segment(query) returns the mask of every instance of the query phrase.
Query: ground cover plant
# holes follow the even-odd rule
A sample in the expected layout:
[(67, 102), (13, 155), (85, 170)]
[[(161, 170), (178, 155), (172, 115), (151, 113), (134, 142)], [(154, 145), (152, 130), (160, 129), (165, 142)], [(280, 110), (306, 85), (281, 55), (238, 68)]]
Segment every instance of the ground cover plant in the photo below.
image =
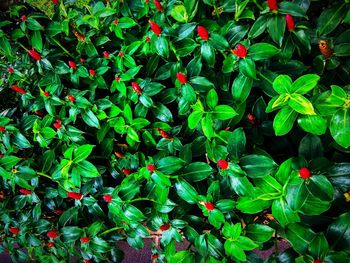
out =
[[(0, 218), (0, 253), (9, 253), (14, 260), (49, 262), (68, 262), (71, 256), (77, 256), (81, 262), (120, 262), (123, 257), (115, 242), (125, 239), (133, 248), (142, 249), (145, 238), (154, 238), (151, 262), (263, 262), (253, 250), (275, 247), (281, 239), (288, 240), (291, 247), (282, 253), (276, 251), (266, 262), (348, 262), (350, 242), (349, 188), (350, 184), (350, 85), (350, 4), (348, 0), (327, 1), (193, 0), (125, 0), (95, 1), (53, 0), (14, 4), (0, 20), (0, 143)], [(184, 240), (190, 241), (187, 250), (176, 251), (175, 244)]]

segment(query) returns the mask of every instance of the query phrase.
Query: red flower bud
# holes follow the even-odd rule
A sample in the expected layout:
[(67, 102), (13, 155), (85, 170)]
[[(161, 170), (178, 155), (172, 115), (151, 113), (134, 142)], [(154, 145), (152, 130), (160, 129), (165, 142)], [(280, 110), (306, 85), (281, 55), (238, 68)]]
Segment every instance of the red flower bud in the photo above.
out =
[(270, 10), (278, 10), (278, 4), (277, 0), (267, 0), (267, 4)]
[(54, 242), (49, 242), (48, 241), (47, 246), (51, 248), (54, 247), (55, 243), (54, 245)]
[(316, 259), (312, 262), (315, 263), (322, 263), (322, 260), (318, 259)]
[(75, 97), (72, 95), (68, 95), (67, 97), (70, 102), (74, 102), (75, 101)]
[(198, 26), (197, 28), (197, 32), (199, 36), (202, 40), (206, 40), (205, 41), (209, 39), (209, 35), (207, 29), (203, 26)]
[(4, 126), (0, 126), (0, 132), (5, 132), (6, 128)]
[(116, 81), (120, 82), (121, 78), (118, 76), (116, 76), (115, 79)]
[(67, 192), (67, 197), (71, 198), (75, 200), (79, 200), (83, 199), (84, 196), (82, 194), (74, 192)]
[(157, 259), (158, 258), (158, 254), (153, 254), (151, 258), (153, 259)]
[(119, 158), (125, 158), (125, 155), (123, 153), (119, 152), (115, 152), (114, 154)]
[(59, 119), (56, 120), (57, 123), (61, 123), (61, 120)]
[(145, 0), (145, 3), (148, 4), (149, 2), (149, 0)]
[(302, 179), (306, 180), (310, 178), (311, 176), (311, 172), (308, 168), (304, 167), (302, 167), (299, 171), (299, 175)]
[(14, 69), (10, 67), (7, 69), (7, 71), (8, 73), (13, 74), (14, 73)]
[(153, 164), (150, 164), (147, 166), (147, 170), (151, 172), (153, 172), (157, 169), (156, 168)]
[(68, 63), (69, 67), (73, 69), (74, 71), (77, 67), (77, 66), (75, 62), (73, 61), (68, 61)]
[(44, 92), (43, 93), (43, 94), (45, 97), (49, 97), (50, 95), (50, 93), (46, 91)]
[(84, 259), (84, 263), (91, 263), (93, 262), (87, 259)]
[(166, 224), (163, 224), (160, 228), (161, 231), (165, 231), (169, 229), (170, 228), (170, 224), (168, 223), (164, 223)]
[(156, 7), (158, 11), (163, 11), (163, 8), (161, 4), (158, 0), (154, 0), (154, 4)]
[(90, 68), (89, 73), (91, 76), (95, 76), (96, 74), (95, 70), (91, 69)]
[(158, 24), (155, 23), (150, 20), (149, 21), (149, 22), (151, 29), (155, 35), (156, 34), (158, 36), (160, 35), (162, 30), (161, 29)]
[(130, 175), (132, 171), (129, 169), (123, 168), (122, 170), (125, 175)]
[(289, 14), (288, 13), (285, 17), (287, 28), (289, 31), (293, 31), (295, 28), (295, 24), (293, 16)]
[(84, 58), (80, 58), (79, 60), (82, 64), (83, 62), (84, 64), (85, 60)]
[(111, 195), (104, 195), (103, 198), (105, 202), (110, 203), (112, 200), (113, 199)]
[(228, 168), (229, 164), (226, 160), (218, 160), (218, 161), (217, 163), (219, 168), (223, 170), (226, 170)]
[(163, 138), (170, 140), (173, 138), (172, 135), (171, 135), (165, 131), (159, 128), (156, 128), (156, 129), (160, 134)]
[(62, 126), (61, 123), (57, 123), (57, 122), (52, 125), (57, 129), (61, 129)]
[(152, 41), (151, 40), (149, 36), (146, 36), (146, 41), (148, 42)]
[(43, 116), (43, 113), (40, 111), (35, 111), (34, 113), (38, 116)]
[(121, 51), (117, 54), (121, 57), (124, 57), (123, 51), (122, 53)]
[(204, 204), (207, 209), (207, 210), (211, 211), (215, 208), (213, 204), (214, 203), (209, 202), (205, 202)]
[(12, 87), (11, 85), (11, 89), (16, 92), (22, 94), (26, 94), (26, 91), (18, 86), (17, 85), (13, 85)]
[(21, 18), (22, 22), (26, 22), (27, 21), (27, 17), (24, 15), (22, 15)]
[(56, 5), (60, 4), (59, 3), (59, 0), (52, 0), (52, 3)]
[(80, 241), (83, 243), (88, 243), (90, 241), (89, 237), (83, 237), (79, 239), (81, 240)]
[(113, 22), (116, 26), (117, 24), (118, 26), (119, 22), (118, 20), (114, 20)]
[(41, 60), (41, 56), (40, 53), (39, 53), (33, 48), (30, 50), (28, 50), (28, 54), (35, 60), (37, 61)]
[(247, 54), (247, 50), (246, 47), (241, 44), (239, 44), (237, 45), (235, 50), (231, 50), (231, 53), (234, 54), (240, 58), (245, 58)]
[(106, 51), (104, 51), (103, 54), (106, 59), (109, 59), (109, 53)]
[(33, 193), (31, 192), (33, 191), (26, 189), (23, 188), (19, 190), (20, 193), (24, 195), (30, 195)]
[(60, 235), (58, 231), (54, 230), (47, 232), (47, 236), (50, 238), (54, 239), (58, 237)]
[(11, 227), (9, 228), (9, 232), (10, 232), (15, 235), (17, 235), (20, 231), (20, 229), (16, 227)]
[(187, 82), (187, 78), (185, 74), (180, 72), (176, 74), (177, 78), (181, 84), (186, 84)]
[(54, 213), (58, 215), (61, 215), (64, 211), (60, 209), (57, 209), (53, 210), (53, 214)]
[(132, 86), (132, 88), (139, 96), (142, 92), (142, 90), (138, 83), (134, 82), (132, 82), (131, 84)]

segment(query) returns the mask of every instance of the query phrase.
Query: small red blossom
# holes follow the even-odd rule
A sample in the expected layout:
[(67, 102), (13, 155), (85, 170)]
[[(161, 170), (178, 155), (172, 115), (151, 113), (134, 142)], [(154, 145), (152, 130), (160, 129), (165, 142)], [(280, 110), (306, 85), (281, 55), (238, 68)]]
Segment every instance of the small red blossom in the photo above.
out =
[(79, 200), (83, 199), (83, 195), (79, 193), (73, 192), (67, 192), (67, 197), (71, 198), (75, 200)]
[(111, 195), (104, 195), (103, 198), (105, 202), (110, 203), (112, 200), (113, 199)]
[(231, 50), (231, 53), (239, 57), (240, 58), (245, 58), (247, 54), (247, 50), (245, 46), (241, 44), (239, 44), (235, 47), (237, 48), (233, 50)]
[(53, 214), (54, 213), (58, 215), (61, 215), (64, 211), (61, 209), (57, 209), (53, 210)]
[(56, 119), (57, 124), (58, 123), (61, 123), (61, 120), (60, 119)]
[(81, 240), (80, 241), (83, 243), (88, 243), (90, 241), (89, 237), (83, 237), (79, 239)]
[(84, 64), (85, 60), (84, 58), (80, 58), (79, 60), (82, 64), (83, 62)]
[(205, 202), (204, 205), (205, 206), (207, 210), (211, 211), (214, 210), (215, 206), (214, 207), (213, 203), (209, 202)]
[(37, 116), (41, 116), (42, 118), (43, 114), (41, 111), (36, 111), (34, 112)]
[(230, 127), (227, 127), (223, 130), (228, 131), (230, 130)]
[(154, 0), (154, 4), (156, 7), (158, 11), (163, 11), (163, 7), (159, 1), (158, 0)]
[(145, 38), (147, 42), (150, 42), (151, 40), (149, 36), (145, 36), (147, 37)]
[(9, 228), (9, 232), (10, 232), (15, 235), (17, 235), (20, 231), (20, 229), (16, 227), (11, 227)]
[(70, 102), (74, 102), (75, 101), (75, 97), (72, 95), (68, 95), (67, 98)]
[(160, 35), (162, 31), (158, 24), (155, 23), (150, 20), (149, 21), (149, 22), (151, 29), (155, 35), (156, 34), (158, 36)]
[(209, 35), (207, 29), (203, 26), (198, 26), (197, 28), (197, 32), (199, 36), (202, 40), (206, 40), (205, 41), (209, 39)]
[(289, 14), (288, 13), (285, 17), (287, 28), (289, 31), (293, 31), (295, 28), (295, 22), (293, 16)]
[(218, 161), (217, 163), (219, 168), (223, 170), (224, 170), (228, 169), (229, 163), (225, 160), (218, 160)]
[(187, 82), (187, 78), (185, 74), (181, 72), (180, 72), (176, 74), (177, 78), (181, 84), (186, 84)]
[(44, 92), (43, 93), (43, 94), (45, 97), (49, 97), (50, 95), (50, 93), (46, 91)]
[(314, 263), (322, 263), (322, 260), (318, 259), (314, 259), (313, 262)]
[(48, 241), (47, 246), (51, 248), (55, 246), (55, 243), (53, 242), (49, 242)]
[(119, 22), (118, 20), (114, 20), (113, 22), (116, 26), (117, 24), (118, 26)]
[(155, 165), (151, 164), (150, 163), (147, 167), (147, 170), (151, 172), (154, 172), (156, 169)]
[(159, 229), (162, 231), (165, 231), (169, 229), (170, 228), (170, 224), (168, 223), (163, 224)]
[(278, 10), (278, 4), (277, 0), (267, 0), (267, 4), (270, 10)]
[(28, 21), (27, 20), (27, 17), (24, 15), (21, 16), (21, 21), (24, 22)]
[(31, 192), (33, 191), (26, 189), (23, 188), (19, 190), (20, 193), (24, 195), (30, 195), (33, 193)]
[(145, 3), (148, 4), (149, 4), (149, 0), (145, 0)]
[(120, 51), (118, 54), (120, 57), (124, 57), (124, 53)]
[(68, 61), (68, 63), (69, 67), (73, 69), (74, 70), (76, 70), (77, 66), (75, 62), (73, 61)]
[(115, 79), (116, 81), (120, 82), (121, 78), (118, 76), (116, 76)]
[(4, 126), (0, 126), (0, 132), (5, 132), (6, 130), (6, 128)]
[(173, 136), (165, 131), (159, 128), (156, 128), (156, 130), (160, 133), (161, 137), (165, 138), (165, 139), (169, 140), (173, 139)]
[(103, 54), (106, 59), (109, 59), (109, 53), (106, 51), (104, 51)]
[(28, 50), (28, 54), (35, 60), (37, 61), (41, 60), (41, 56), (40, 53), (39, 53), (33, 48), (30, 50)]
[(132, 86), (132, 88), (139, 96), (142, 92), (142, 90), (138, 83), (134, 82), (132, 82), (131, 84)]
[(153, 259), (153, 260), (158, 258), (158, 254), (153, 254), (151, 258)]
[(129, 175), (133, 172), (129, 169), (123, 168), (122, 170), (125, 175)]
[(52, 0), (52, 3), (56, 5), (60, 4), (59, 3), (59, 0)]
[(56, 122), (56, 123), (53, 124), (53, 126), (57, 129), (61, 129), (62, 126), (61, 123)]
[(310, 178), (311, 176), (311, 171), (306, 167), (302, 167), (299, 171), (299, 175), (302, 179), (306, 180)]
[(11, 86), (11, 89), (16, 92), (22, 94), (26, 94), (26, 91), (20, 87), (16, 85), (12, 85), (14, 86)]
[(89, 73), (91, 76), (95, 76), (96, 74), (95, 70), (91, 69), (90, 68)]
[(14, 69), (10, 67), (7, 69), (7, 71), (8, 73), (13, 74), (14, 73)]
[(58, 235), (60, 235), (58, 231), (54, 230), (47, 232), (47, 237), (54, 239), (58, 237), (60, 236)]
[(93, 262), (87, 259), (84, 259), (84, 263), (91, 263)]

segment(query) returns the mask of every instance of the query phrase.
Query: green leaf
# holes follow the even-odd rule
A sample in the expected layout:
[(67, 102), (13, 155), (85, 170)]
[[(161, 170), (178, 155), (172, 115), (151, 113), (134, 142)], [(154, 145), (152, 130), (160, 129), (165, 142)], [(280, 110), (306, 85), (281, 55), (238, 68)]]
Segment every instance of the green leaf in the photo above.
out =
[(296, 120), (298, 113), (293, 110), (292, 108), (288, 107), (284, 107), (279, 111), (275, 117), (273, 122), (273, 126), (276, 136), (281, 136), (287, 134), (292, 128), (295, 120)]
[(229, 48), (229, 44), (226, 39), (222, 36), (218, 34), (214, 33), (213, 32), (210, 36), (209, 43), (210, 44), (216, 49), (222, 51), (224, 51), (228, 49)]
[(68, 226), (66, 227), (62, 227), (60, 231), (62, 235), (65, 242), (73, 242), (77, 240), (81, 237), (82, 231), (79, 227), (73, 226)]
[(317, 30), (320, 36), (321, 35), (326, 35), (330, 33), (339, 25), (346, 13), (345, 11), (347, 7), (345, 3), (341, 3), (343, 4), (338, 4), (332, 7), (333, 8), (328, 8), (323, 11), (317, 21)]
[(204, 180), (205, 179), (214, 173), (212, 168), (209, 164), (202, 162), (193, 162), (184, 168), (183, 172), (183, 176), (186, 180), (195, 182)]
[(91, 153), (94, 146), (94, 145), (85, 144), (85, 145), (80, 146), (74, 150), (74, 157), (73, 161), (74, 163), (78, 163), (87, 158)]
[(283, 227), (287, 225), (293, 223), (301, 221), (297, 213), (298, 212), (293, 211), (285, 201), (281, 198), (282, 199), (275, 200), (272, 205), (272, 213), (273, 215), (276, 219)]
[(188, 127), (191, 129), (197, 128), (196, 127), (201, 120), (203, 115), (203, 112), (199, 111), (194, 111), (189, 115), (188, 120)]
[(219, 105), (215, 107), (213, 113), (213, 117), (220, 120), (224, 120), (231, 119), (238, 114), (233, 108), (227, 105)]
[(299, 94), (295, 93), (293, 94), (291, 94), (290, 99), (288, 102), (290, 107), (294, 109), (297, 112), (303, 114), (310, 115), (314, 115), (316, 114), (313, 107), (312, 103), (307, 99), (303, 96)]
[(213, 48), (209, 43), (205, 42), (204, 41), (201, 47), (201, 54), (204, 59), (207, 63), (209, 67), (213, 67), (215, 63), (215, 52)]
[(262, 34), (265, 30), (267, 26), (267, 16), (259, 16), (259, 18), (255, 21), (250, 30), (248, 34), (248, 37), (253, 39), (257, 37)]
[(287, 225), (286, 231), (285, 233), (288, 240), (292, 245), (294, 250), (301, 254), (305, 254), (315, 236), (315, 234), (312, 230), (307, 227), (303, 226), (299, 224), (292, 224), (288, 226)]
[(258, 178), (263, 177), (271, 173), (271, 172), (275, 167), (276, 165), (274, 161), (268, 157), (267, 157), (263, 155), (249, 155), (242, 157), (240, 160), (240, 165), (245, 172), (246, 172), (249, 177), (254, 178)]
[(170, 14), (176, 21), (184, 23), (188, 21), (188, 16), (187, 11), (184, 5), (174, 5), (172, 9), (170, 13)]
[(185, 161), (179, 158), (171, 156), (167, 156), (169, 157), (165, 157), (159, 160), (156, 166), (159, 171), (164, 173), (165, 174), (172, 174), (174, 173), (183, 167), (185, 163)]
[(272, 45), (267, 43), (258, 43), (249, 47), (248, 54), (253, 60), (258, 61), (256, 60), (261, 60), (268, 59), (277, 54), (280, 52), (280, 49), (279, 49)]
[(156, 50), (159, 55), (164, 57), (168, 57), (169, 55), (169, 47), (168, 42), (166, 38), (162, 36), (160, 36), (156, 38), (155, 44)]
[(226, 240), (224, 244), (225, 251), (227, 255), (228, 255), (232, 258), (241, 261), (246, 261), (246, 256), (243, 249), (241, 249), (235, 241), (227, 240)]
[(238, 160), (243, 154), (245, 150), (246, 141), (246, 137), (243, 128), (237, 128), (229, 135), (228, 140), (228, 144), (227, 148), (228, 152), (233, 159)]
[(253, 83), (253, 79), (244, 75), (245, 74), (240, 73), (235, 79), (233, 82), (231, 91), (233, 96), (233, 99), (239, 102), (244, 102), (248, 97), (250, 93)]
[(301, 17), (305, 16), (305, 12), (303, 8), (299, 5), (301, 4), (290, 2), (281, 2), (278, 7), (278, 11), (283, 14), (289, 14), (296, 17)]
[(98, 120), (96, 116), (91, 110), (87, 110), (81, 114), (84, 121), (87, 125), (91, 127), (100, 128), (100, 125)]
[(119, 19), (118, 20), (118, 25), (119, 27), (124, 29), (126, 28), (130, 28), (138, 24), (135, 21), (129, 17), (123, 17)]
[(242, 212), (248, 214), (255, 214), (264, 210), (265, 209), (270, 207), (271, 205), (271, 201), (268, 201), (250, 197), (244, 196), (245, 197), (240, 197), (238, 200), (236, 208), (240, 210)]
[(250, 196), (254, 194), (254, 188), (252, 184), (248, 179), (247, 177), (231, 176), (229, 178), (230, 186), (234, 191), (236, 193), (241, 196)]
[(301, 128), (305, 131), (316, 135), (321, 135), (325, 133), (327, 128), (327, 124), (326, 120), (322, 117), (318, 115), (303, 115), (298, 118), (298, 123)]
[(287, 75), (279, 75), (278, 77), (274, 79), (273, 86), (274, 90), (280, 94), (289, 93), (291, 92), (292, 86), (292, 79)]
[(305, 94), (314, 88), (317, 84), (320, 78), (320, 76), (313, 74), (309, 74), (298, 78), (293, 84), (292, 87), (289, 92), (292, 93)]
[(258, 245), (253, 242), (250, 238), (243, 236), (239, 236), (236, 243), (241, 249), (246, 250), (252, 250), (258, 247)]
[(279, 45), (280, 47), (282, 46), (283, 38), (286, 26), (286, 24), (285, 17), (280, 15), (274, 15), (268, 20), (268, 24), (267, 26), (269, 34), (273, 41)]
[(214, 109), (216, 105), (217, 107), (218, 101), (218, 96), (216, 91), (214, 90), (216, 89), (211, 89), (208, 93), (206, 97), (206, 102), (209, 107), (209, 108)]
[(246, 236), (258, 243), (263, 243), (267, 241), (271, 238), (275, 231), (274, 229), (266, 225), (258, 224), (250, 224), (245, 227), (246, 232)]
[(249, 58), (242, 58), (244, 59), (240, 59), (239, 64), (239, 69), (240, 73), (241, 73), (247, 77), (254, 79), (256, 79), (256, 68), (255, 64), (253, 60)]
[(237, 239), (240, 235), (242, 231), (242, 228), (240, 223), (232, 224), (227, 223), (229, 222), (225, 222), (222, 231), (223, 235), (228, 239), (228, 238), (233, 239)]
[(214, 136), (215, 132), (213, 128), (213, 124), (212, 115), (210, 114), (206, 114), (204, 118), (201, 119), (201, 123), (204, 135), (210, 140), (213, 136)]
[(190, 204), (194, 204), (196, 203), (198, 198), (198, 194), (194, 187), (191, 185), (186, 181), (182, 179), (180, 179), (175, 185), (175, 186), (177, 193), (182, 199)]
[(330, 127), (330, 131), (332, 136), (336, 142), (340, 145), (345, 148), (348, 148), (350, 145), (350, 113), (348, 109), (349, 108), (342, 108), (337, 111), (333, 116), (331, 120)]
[(209, 223), (215, 227), (216, 229), (220, 229), (222, 224), (225, 222), (225, 218), (223, 214), (220, 210), (216, 209), (215, 209), (209, 212), (209, 214), (208, 219)]
[(20, 148), (24, 148), (22, 149), (29, 148), (31, 147), (31, 145), (27, 138), (21, 133), (17, 131), (14, 134), (13, 143), (19, 147)]
[(350, 212), (346, 212), (348, 213), (341, 214), (335, 221), (330, 224), (326, 233), (326, 236), (329, 243), (332, 244), (332, 248), (336, 251), (339, 251), (350, 248)]
[(311, 254), (314, 258), (324, 258), (326, 255), (329, 249), (329, 247), (328, 242), (323, 233), (320, 233), (316, 235), (316, 236), (312, 241), (310, 245), (309, 250)]
[(316, 158), (324, 156), (323, 155), (324, 150), (323, 148), (321, 140), (318, 136), (311, 134), (307, 134), (301, 141), (299, 147), (299, 155), (304, 157), (308, 160), (316, 159)]

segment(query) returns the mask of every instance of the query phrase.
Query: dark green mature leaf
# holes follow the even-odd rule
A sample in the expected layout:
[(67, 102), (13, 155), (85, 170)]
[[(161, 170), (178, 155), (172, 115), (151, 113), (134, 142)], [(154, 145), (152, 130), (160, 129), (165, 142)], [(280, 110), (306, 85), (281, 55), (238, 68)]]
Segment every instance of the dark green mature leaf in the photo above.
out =
[(190, 204), (193, 204), (197, 202), (198, 198), (198, 194), (194, 187), (187, 182), (187, 181), (180, 179), (175, 185), (177, 193), (182, 199)]
[(267, 59), (279, 53), (280, 51), (279, 49), (272, 45), (267, 43), (258, 43), (249, 47), (248, 54), (254, 61), (261, 60)]
[(335, 251), (339, 251), (348, 248), (350, 245), (350, 214), (349, 212), (347, 213), (341, 214), (334, 222), (330, 224), (326, 233), (326, 236), (328, 241), (332, 246), (332, 247)]
[(283, 39), (286, 26), (286, 22), (284, 16), (277, 15), (273, 15), (272, 18), (269, 19), (267, 27), (269, 34), (273, 41), (279, 45), (280, 46), (282, 46)]
[(213, 170), (209, 164), (202, 162), (193, 162), (184, 168), (183, 173), (184, 178), (188, 180), (189, 181), (198, 182), (196, 181), (201, 181), (213, 174)]
[(162, 172), (166, 174), (172, 174), (174, 173), (183, 167), (185, 163), (185, 161), (181, 159), (176, 157), (168, 156), (169, 157), (165, 157), (159, 160), (157, 164), (157, 169)]
[(314, 232), (308, 228), (299, 224), (290, 224), (286, 229), (286, 236), (288, 240), (292, 245), (293, 247), (298, 253), (303, 254), (307, 251), (311, 243), (315, 236)]
[(94, 146), (95, 145), (89, 145), (88, 144), (80, 146), (74, 150), (74, 154), (73, 161), (74, 163), (78, 163), (87, 158), (91, 153)]
[(254, 178), (258, 178), (263, 177), (271, 173), (271, 172), (274, 168), (276, 164), (275, 163), (272, 159), (263, 155), (249, 155), (242, 157), (240, 160), (240, 165), (245, 172), (246, 172), (249, 177)]
[(332, 136), (337, 143), (343, 147), (346, 148), (350, 146), (350, 113), (348, 109), (339, 109), (333, 116), (331, 120), (330, 127), (330, 131)]
[(345, 14), (346, 7), (345, 3), (341, 3), (343, 4), (338, 4), (332, 7), (333, 8), (326, 9), (323, 11), (318, 19), (317, 28), (319, 35), (325, 35), (330, 33), (338, 26)]
[(233, 97), (233, 99), (239, 102), (243, 102), (246, 100), (250, 93), (253, 83), (253, 79), (244, 75), (243, 73), (240, 73), (235, 79), (232, 84), (232, 88), (231, 90)]
[(237, 160), (242, 156), (245, 150), (246, 141), (246, 137), (244, 132), (242, 128), (237, 128), (232, 132), (228, 138), (228, 144), (227, 149), (231, 157)]

